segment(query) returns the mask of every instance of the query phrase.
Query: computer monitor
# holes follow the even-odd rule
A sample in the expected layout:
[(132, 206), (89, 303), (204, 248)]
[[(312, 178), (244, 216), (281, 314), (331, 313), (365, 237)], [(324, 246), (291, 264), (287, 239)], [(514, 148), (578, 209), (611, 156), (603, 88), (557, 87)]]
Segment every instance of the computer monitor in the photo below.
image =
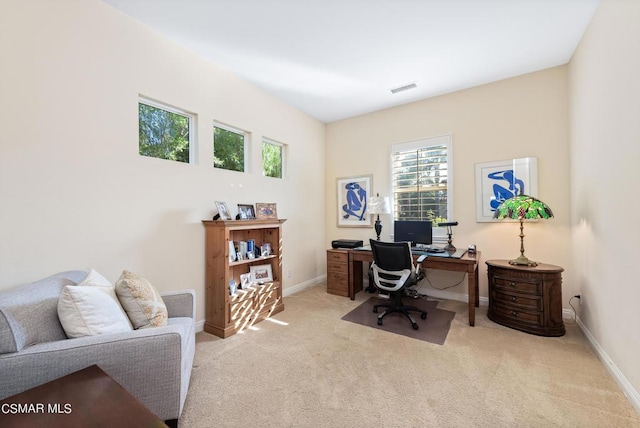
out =
[(411, 246), (426, 245), (432, 245), (432, 222), (430, 221), (400, 220), (394, 222), (394, 242), (411, 242)]

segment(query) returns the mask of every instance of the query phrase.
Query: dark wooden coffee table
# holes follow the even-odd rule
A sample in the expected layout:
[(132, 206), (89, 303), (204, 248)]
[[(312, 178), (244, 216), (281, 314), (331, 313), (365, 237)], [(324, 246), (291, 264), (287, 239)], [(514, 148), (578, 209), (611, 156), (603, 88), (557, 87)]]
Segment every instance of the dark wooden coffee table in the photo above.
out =
[(22, 427), (26, 428), (41, 427), (82, 427), (167, 427), (167, 425), (97, 366), (93, 365), (84, 369), (36, 387), (0, 401), (0, 427), (7, 428)]

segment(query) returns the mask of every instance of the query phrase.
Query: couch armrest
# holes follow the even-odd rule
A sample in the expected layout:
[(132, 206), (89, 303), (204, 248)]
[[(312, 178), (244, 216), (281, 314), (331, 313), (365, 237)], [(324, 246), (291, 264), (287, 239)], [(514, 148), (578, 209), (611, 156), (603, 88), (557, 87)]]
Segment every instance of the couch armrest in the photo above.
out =
[(82, 369), (91, 365), (96, 364), (152, 411), (161, 419), (165, 420), (178, 418), (180, 413), (182, 362), (180, 326), (170, 325), (169, 326), (136, 330), (129, 332), (85, 337), (38, 344), (16, 353), (0, 355), (0, 373), (11, 373), (11, 376), (0, 376), (0, 399), (5, 398)]
[(195, 320), (195, 290), (190, 289), (188, 290), (170, 292), (164, 292), (160, 293), (163, 300), (167, 307), (169, 318), (178, 317), (189, 317)]

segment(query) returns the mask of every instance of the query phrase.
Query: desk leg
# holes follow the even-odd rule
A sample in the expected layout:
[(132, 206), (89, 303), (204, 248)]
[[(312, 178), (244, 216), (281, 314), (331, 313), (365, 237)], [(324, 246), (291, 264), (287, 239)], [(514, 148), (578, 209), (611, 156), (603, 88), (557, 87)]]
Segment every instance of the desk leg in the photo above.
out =
[(356, 290), (363, 290), (363, 263), (359, 261), (355, 261), (351, 260), (350, 263), (349, 288), (349, 299), (354, 300), (355, 298)]
[(479, 287), (478, 283), (477, 266), (468, 272), (468, 301), (469, 323), (470, 327), (475, 325), (475, 307), (479, 306)]

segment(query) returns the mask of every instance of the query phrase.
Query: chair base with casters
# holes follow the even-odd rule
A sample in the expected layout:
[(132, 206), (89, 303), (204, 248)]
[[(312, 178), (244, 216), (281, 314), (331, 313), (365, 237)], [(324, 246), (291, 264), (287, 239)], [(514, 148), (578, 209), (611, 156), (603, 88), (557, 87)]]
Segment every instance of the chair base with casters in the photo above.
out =
[(377, 324), (382, 326), (384, 317), (395, 312), (402, 314), (410, 321), (413, 329), (418, 330), (419, 326), (409, 312), (419, 312), (421, 319), (427, 319), (427, 312), (414, 306), (403, 304), (402, 300), (408, 288), (418, 283), (424, 276), (418, 267), (427, 256), (421, 256), (418, 260), (418, 266), (414, 266), (409, 243), (387, 243), (370, 240), (374, 257), (374, 261), (371, 266), (370, 273), (373, 282), (377, 288), (390, 294), (390, 301), (374, 305), (373, 312), (378, 313), (378, 308), (387, 308), (384, 312), (377, 317)]
[(427, 318), (427, 312), (414, 306), (403, 304), (403, 291), (393, 293), (390, 297), (392, 301), (389, 303), (383, 303), (374, 305), (373, 310), (374, 313), (378, 313), (378, 308), (386, 308), (386, 310), (377, 317), (377, 325), (383, 325), (383, 318), (392, 313), (397, 312), (402, 314), (410, 320), (413, 330), (418, 330), (419, 326), (409, 312), (415, 312), (420, 313), (420, 318), (424, 320)]

